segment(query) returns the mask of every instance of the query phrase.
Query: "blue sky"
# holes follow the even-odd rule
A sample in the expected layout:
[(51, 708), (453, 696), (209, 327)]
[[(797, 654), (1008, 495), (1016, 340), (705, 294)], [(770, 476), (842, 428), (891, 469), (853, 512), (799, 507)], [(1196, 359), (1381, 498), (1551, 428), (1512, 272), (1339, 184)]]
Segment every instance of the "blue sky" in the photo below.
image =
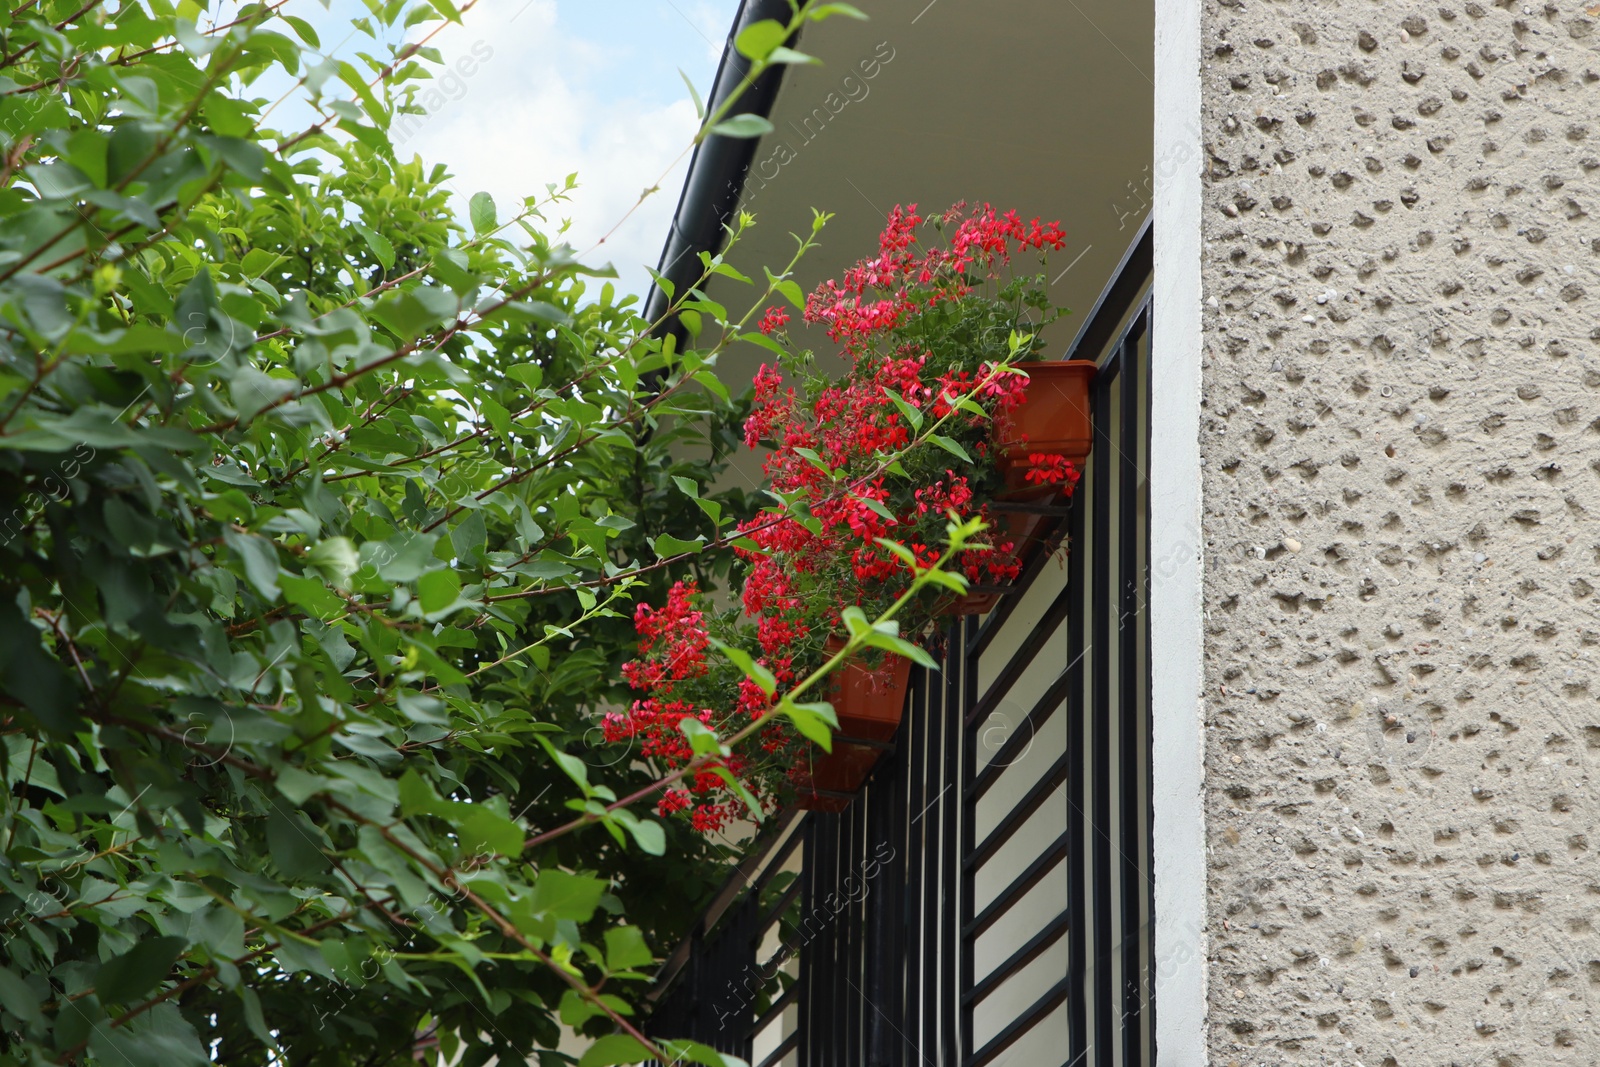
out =
[[(480, 190), (490, 192), (505, 215), (526, 197), (576, 171), (580, 187), (570, 203), (556, 207), (550, 221), (572, 220), (566, 239), (582, 252), (627, 213), (642, 191), (666, 174), (660, 188), (588, 261), (614, 263), (620, 274), (619, 288), (640, 293), (649, 282), (643, 265), (655, 265), (686, 171), (686, 149), (697, 125), (693, 106), (678, 72), (681, 67), (704, 96), (708, 89), (738, 0), (480, 0), (459, 26), (450, 26), (431, 41), (449, 65), (466, 58), (472, 75), (442, 83), (431, 114), (396, 138), (401, 150), (450, 167), (452, 187), (463, 199)], [(333, 0), (328, 10), (312, 0), (293, 0), (284, 10), (313, 22), (325, 47), (348, 59), (358, 50), (382, 54), (364, 34), (348, 38), (351, 19), (367, 13), (360, 0)], [(290, 100), (269, 121), (278, 128), (294, 127), (303, 116)]]

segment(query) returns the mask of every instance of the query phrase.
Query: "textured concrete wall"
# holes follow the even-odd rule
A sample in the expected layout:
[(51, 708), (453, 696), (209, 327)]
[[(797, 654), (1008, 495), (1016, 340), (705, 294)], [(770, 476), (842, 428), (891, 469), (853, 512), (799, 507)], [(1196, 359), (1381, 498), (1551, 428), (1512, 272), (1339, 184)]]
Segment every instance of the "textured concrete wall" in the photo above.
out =
[(1597, 814), (1600, 480), (1600, 4), (1448, 1), (1444, 6), (1368, 0), (1206, 0), (1203, 30), (1205, 369), (1201, 431), (1204, 462), (1211, 1063), (1527, 1066), (1600, 1063)]

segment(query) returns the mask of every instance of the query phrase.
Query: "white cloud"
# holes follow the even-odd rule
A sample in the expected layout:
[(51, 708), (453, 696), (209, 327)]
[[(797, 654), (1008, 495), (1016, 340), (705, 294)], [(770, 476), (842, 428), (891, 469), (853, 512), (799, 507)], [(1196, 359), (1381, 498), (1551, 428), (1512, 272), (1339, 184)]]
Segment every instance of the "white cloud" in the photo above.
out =
[[(565, 240), (585, 252), (633, 208), (642, 190), (666, 175), (659, 191), (648, 198), (588, 260), (592, 263), (613, 262), (621, 275), (619, 288), (642, 293), (649, 280), (642, 266), (656, 264), (676, 204), (697, 120), (681, 84), (639, 87), (629, 68), (629, 49), (588, 41), (563, 28), (556, 0), (504, 0), (475, 8), (462, 27), (451, 27), (433, 40), (448, 65), (467, 64), (436, 79), (437, 94), (422, 98), (431, 114), (396, 134), (402, 154), (417, 152), (429, 163), (443, 162), (454, 176), (450, 185), (463, 200), (481, 189), (493, 195), (503, 220), (517, 210), (524, 197), (543, 194), (545, 185), (576, 171), (580, 185), (570, 201), (549, 212), (553, 224), (566, 217), (573, 221)], [(684, 4), (684, 14), (703, 29), (727, 17), (712, 4)]]

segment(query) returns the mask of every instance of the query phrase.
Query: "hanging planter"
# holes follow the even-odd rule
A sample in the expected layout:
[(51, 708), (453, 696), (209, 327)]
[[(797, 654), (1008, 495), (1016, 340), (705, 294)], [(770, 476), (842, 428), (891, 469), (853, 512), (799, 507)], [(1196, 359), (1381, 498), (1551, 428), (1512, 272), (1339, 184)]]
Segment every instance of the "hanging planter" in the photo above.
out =
[[(990, 443), (1005, 486), (996, 493), (996, 501), (1050, 504), (1071, 496), (1094, 440), (1089, 391), (1098, 368), (1092, 360), (1029, 363), (1023, 366), (1029, 377), (1019, 404), (996, 417)], [(1050, 515), (996, 508), (996, 525), (1001, 540), (1013, 544), (1012, 553), (1018, 561), (1026, 559), (1050, 525)], [(996, 608), (1002, 593), (990, 589), (953, 599), (940, 609), (947, 618), (986, 614)], [(1071, 474), (1059, 482), (1029, 481), (1029, 474), (1044, 465), (1070, 465)]]
[[(839, 729), (833, 740), (831, 753), (810, 747), (792, 775), (799, 809), (841, 812), (860, 789), (884, 752), (889, 748), (902, 720), (910, 676), (910, 660), (886, 652), (877, 668), (870, 668), (860, 656), (854, 657), (835, 672), (828, 698), (839, 720)], [(831, 656), (845, 645), (837, 637), (828, 640), (824, 651)]]
[[(1064, 485), (1030, 481), (1027, 474), (1039, 468), (1042, 456), (1070, 464), (1080, 472), (1093, 444), (1093, 427), (1089, 391), (1098, 368), (1093, 361), (1077, 360), (1024, 364), (1029, 377), (1020, 404), (996, 416), (992, 438), (994, 448), (998, 451), (997, 464), (1005, 480), (1005, 489), (996, 495), (1003, 500), (1047, 500), (1058, 496)], [(1064, 486), (1070, 495), (1071, 483)]]

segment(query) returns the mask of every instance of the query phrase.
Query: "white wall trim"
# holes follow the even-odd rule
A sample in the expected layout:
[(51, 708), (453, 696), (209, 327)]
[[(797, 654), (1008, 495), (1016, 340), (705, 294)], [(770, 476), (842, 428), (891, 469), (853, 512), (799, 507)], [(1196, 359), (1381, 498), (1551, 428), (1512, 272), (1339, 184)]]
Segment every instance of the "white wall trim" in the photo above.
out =
[(1199, 1067), (1209, 1062), (1206, 1041), (1207, 967), (1202, 676), (1203, 633), (1200, 420), (1202, 340), (1201, 230), (1202, 186), (1200, 0), (1155, 0), (1154, 245), (1151, 447), (1151, 626), (1152, 660), (1156, 1006), (1158, 1067)]

